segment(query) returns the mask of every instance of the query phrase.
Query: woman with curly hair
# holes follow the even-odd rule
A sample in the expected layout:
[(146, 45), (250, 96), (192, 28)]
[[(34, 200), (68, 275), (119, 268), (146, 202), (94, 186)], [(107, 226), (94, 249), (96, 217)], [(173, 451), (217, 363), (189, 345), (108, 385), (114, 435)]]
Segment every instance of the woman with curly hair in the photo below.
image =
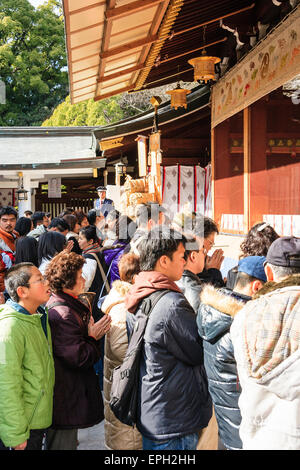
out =
[(47, 450), (76, 450), (78, 429), (90, 427), (103, 420), (103, 402), (98, 379), (93, 366), (101, 357), (100, 339), (109, 331), (111, 320), (109, 314), (105, 316), (95, 324), (88, 306), (79, 299), (84, 290), (85, 281), (82, 275), (82, 268), (85, 262), (83, 257), (73, 252), (69, 253), (63, 252), (55, 256), (50, 262), (45, 272), (52, 294), (47, 304), (51, 331), (55, 366), (55, 380), (52, 427), (47, 431)]
[[(279, 236), (276, 232), (272, 226), (265, 222), (261, 222), (254, 225), (249, 231), (244, 241), (240, 244), (241, 253), (239, 259), (244, 258), (250, 256), (266, 256), (270, 246)], [(226, 286), (227, 288), (234, 289), (237, 273), (237, 265), (228, 272)]]

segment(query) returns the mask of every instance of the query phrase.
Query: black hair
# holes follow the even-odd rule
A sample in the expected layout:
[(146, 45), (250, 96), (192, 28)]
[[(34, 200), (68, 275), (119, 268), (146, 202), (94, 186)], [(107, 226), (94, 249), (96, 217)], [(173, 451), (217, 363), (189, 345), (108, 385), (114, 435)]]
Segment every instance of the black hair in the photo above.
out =
[(194, 220), (193, 227), (194, 231), (197, 235), (197, 236), (206, 238), (212, 233), (217, 233), (218, 235), (219, 231), (218, 226), (214, 220), (210, 218), (199, 213), (195, 213), (197, 214), (194, 214)]
[(252, 276), (246, 273), (242, 272), (237, 272), (236, 281), (233, 290), (238, 287), (240, 288), (244, 288), (246, 287), (252, 282), (256, 280), (259, 280), (260, 282), (264, 282), (263, 281)]
[(58, 216), (60, 218), (64, 217), (64, 215), (73, 214), (74, 210), (71, 208), (67, 208), (61, 212)]
[(23, 213), (29, 215), (31, 215), (29, 216), (33, 215), (33, 212), (31, 210), (27, 210)]
[(138, 227), (141, 227), (146, 226), (149, 220), (153, 220), (157, 225), (159, 221), (160, 212), (164, 212), (163, 208), (156, 203), (147, 203), (138, 207), (136, 214), (136, 222)]
[(240, 248), (242, 253), (240, 257), (255, 256), (266, 256), (269, 248), (274, 241), (279, 238), (279, 236), (272, 226), (264, 222), (260, 222), (251, 227), (244, 241), (241, 243)]
[(194, 251), (198, 251), (200, 250), (199, 243), (195, 235), (194, 235), (188, 234), (190, 235), (186, 235), (185, 250), (185, 259), (188, 259), (188, 256)]
[(90, 225), (80, 229), (80, 233), (82, 233), (87, 240), (88, 241), (93, 240), (94, 243), (99, 243), (99, 240), (97, 234), (97, 230), (95, 226), (94, 225)]
[(10, 297), (14, 302), (18, 302), (19, 298), (17, 294), (17, 288), (21, 286), (29, 287), (29, 281), (31, 277), (31, 268), (34, 267), (34, 264), (28, 262), (24, 262), (16, 265), (9, 269), (6, 274), (4, 281), (6, 289)]
[(40, 265), (43, 258), (49, 260), (64, 249), (66, 245), (66, 238), (62, 233), (53, 231), (49, 231), (44, 233), (39, 237), (38, 246), (38, 261)]
[(79, 224), (80, 226), (85, 218), (87, 219), (87, 214), (81, 210), (77, 210), (79, 211), (74, 211), (74, 214), (72, 215), (75, 215)]
[(45, 217), (45, 212), (36, 212), (32, 215), (31, 219), (33, 222), (34, 228), (36, 228), (38, 222), (43, 222), (43, 218)]
[(16, 240), (16, 248), (15, 265), (24, 262), (31, 262), (37, 267), (39, 266), (38, 259), (38, 243), (36, 239), (32, 237), (21, 237)]
[(0, 208), (0, 218), (4, 215), (14, 215), (17, 219), (18, 214), (16, 210), (13, 207), (9, 206), (5, 206)]
[(52, 219), (48, 228), (50, 229), (53, 228), (58, 228), (56, 229), (60, 232), (64, 232), (65, 230), (70, 231), (70, 227), (66, 220), (64, 218), (56, 217)]
[(161, 225), (155, 227), (149, 231), (139, 244), (140, 264), (141, 271), (150, 271), (154, 270), (157, 262), (163, 255), (167, 256), (172, 260), (173, 253), (177, 250), (180, 244), (186, 245), (186, 237), (179, 232), (167, 226)]
[(127, 243), (129, 243), (132, 238), (137, 230), (137, 226), (135, 222), (129, 217), (125, 215), (121, 215), (117, 220), (113, 230), (116, 234), (117, 240)]
[(208, 217), (204, 217), (204, 238), (207, 238), (211, 233), (215, 233), (219, 234), (219, 230), (217, 225), (215, 221), (212, 219)]
[(70, 228), (70, 232), (71, 230), (73, 233), (76, 223), (78, 223), (77, 217), (75, 215), (71, 214), (67, 214), (63, 216), (63, 218), (68, 224)]
[(97, 212), (96, 209), (92, 209), (88, 212), (87, 217), (88, 221), (90, 226), (94, 225), (96, 221)]
[(16, 231), (18, 232), (20, 236), (26, 236), (31, 230), (32, 220), (27, 217), (22, 217), (18, 219), (16, 223), (15, 230)]

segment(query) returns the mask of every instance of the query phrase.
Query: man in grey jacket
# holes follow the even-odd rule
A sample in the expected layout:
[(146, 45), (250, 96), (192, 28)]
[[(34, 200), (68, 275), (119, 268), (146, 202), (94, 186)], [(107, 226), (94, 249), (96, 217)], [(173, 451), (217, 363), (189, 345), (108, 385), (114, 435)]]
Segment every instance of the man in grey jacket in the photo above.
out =
[(212, 404), (208, 392), (207, 381), (203, 363), (203, 350), (202, 341), (197, 332), (196, 314), (174, 281), (181, 279), (185, 264), (185, 237), (166, 226), (155, 226), (140, 243), (140, 260), (141, 272), (136, 276), (135, 283), (125, 299), (125, 305), (138, 321), (140, 303), (145, 297), (158, 290), (168, 290), (155, 306), (151, 314), (145, 331), (140, 370), (139, 397), (137, 427), (143, 437), (143, 450), (192, 450), (196, 449), (200, 431), (206, 427), (212, 415)]

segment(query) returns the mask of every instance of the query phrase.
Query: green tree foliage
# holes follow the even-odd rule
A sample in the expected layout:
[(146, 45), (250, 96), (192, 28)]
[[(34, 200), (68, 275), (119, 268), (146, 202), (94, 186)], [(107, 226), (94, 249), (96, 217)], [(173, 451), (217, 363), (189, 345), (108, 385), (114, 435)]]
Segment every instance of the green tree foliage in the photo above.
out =
[[(150, 100), (153, 95), (159, 95), (163, 102), (171, 100), (165, 91), (174, 88), (174, 84), (166, 86), (159, 87), (134, 93), (124, 93), (120, 95), (113, 96), (104, 100), (96, 101), (92, 99), (75, 104), (71, 104), (69, 96), (55, 109), (51, 117), (43, 122), (42, 126), (101, 126), (116, 122), (120, 120), (129, 118), (149, 110), (153, 109)], [(192, 84), (184, 84), (184, 86), (191, 89), (196, 85)]]
[(119, 96), (114, 96), (104, 100), (95, 102), (93, 99), (88, 100), (75, 104), (71, 104), (69, 95), (61, 104), (57, 106), (51, 117), (43, 122), (42, 126), (102, 126), (123, 119), (124, 114), (119, 104)]
[(64, 100), (68, 93), (68, 81), (63, 18), (61, 14), (60, 4), (59, 0), (49, 0), (43, 5), (36, 9), (26, 0), (1, 0), (0, 5), (0, 79), (4, 82), (6, 90), (6, 104), (0, 104), (0, 126), (38, 126), (51, 115), (56, 106)]

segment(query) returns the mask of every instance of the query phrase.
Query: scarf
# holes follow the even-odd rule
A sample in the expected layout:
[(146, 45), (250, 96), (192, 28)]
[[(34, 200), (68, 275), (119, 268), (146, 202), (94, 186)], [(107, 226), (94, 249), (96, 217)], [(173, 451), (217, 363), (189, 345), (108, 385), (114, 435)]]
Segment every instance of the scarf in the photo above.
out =
[(100, 247), (99, 242), (98, 244), (97, 242), (92, 245), (91, 245), (87, 248), (83, 250), (82, 251), (83, 256), (84, 254), (99, 253), (100, 251)]
[(135, 282), (125, 298), (125, 305), (127, 309), (130, 313), (135, 313), (140, 302), (143, 298), (158, 290), (168, 289), (172, 291), (178, 292), (182, 292), (180, 288), (172, 281), (165, 275), (159, 272), (154, 271), (140, 272), (136, 277)]

